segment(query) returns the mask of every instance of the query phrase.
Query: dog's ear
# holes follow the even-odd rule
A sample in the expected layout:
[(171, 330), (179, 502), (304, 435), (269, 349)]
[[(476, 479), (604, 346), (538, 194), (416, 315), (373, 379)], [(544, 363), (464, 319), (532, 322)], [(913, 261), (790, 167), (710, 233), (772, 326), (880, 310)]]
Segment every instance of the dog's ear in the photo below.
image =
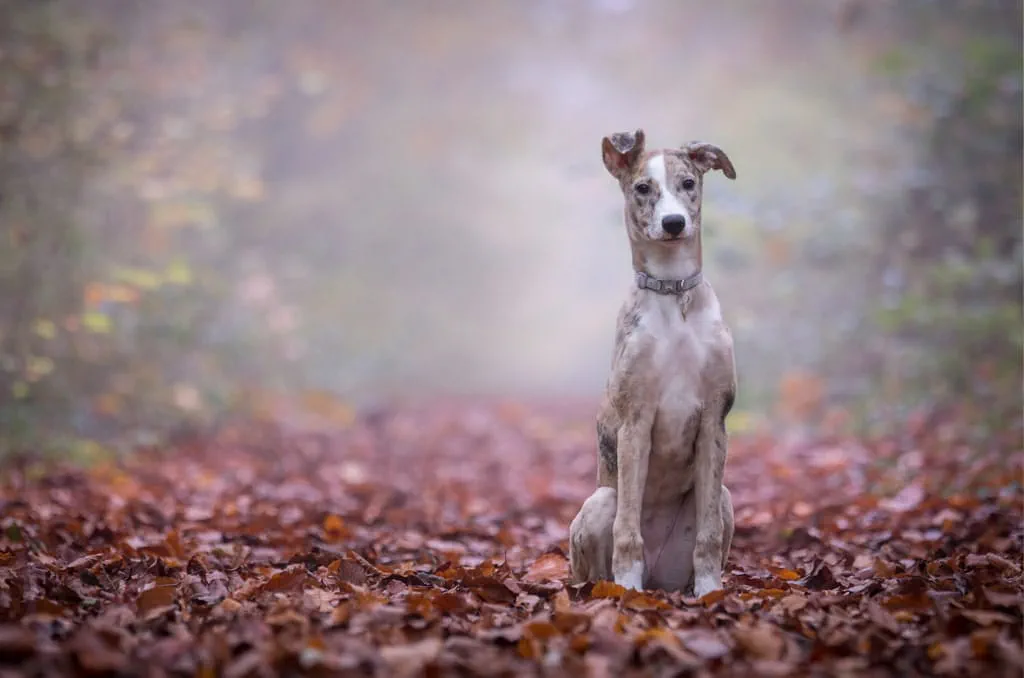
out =
[(605, 167), (613, 176), (621, 182), (628, 178), (635, 164), (644, 152), (645, 136), (642, 129), (638, 129), (633, 133), (617, 133), (604, 137), (602, 143), (602, 156)]
[(702, 142), (691, 142), (681, 147), (682, 150), (702, 173), (713, 170), (720, 170), (730, 179), (736, 179), (736, 174), (734, 166), (724, 151), (715, 145)]

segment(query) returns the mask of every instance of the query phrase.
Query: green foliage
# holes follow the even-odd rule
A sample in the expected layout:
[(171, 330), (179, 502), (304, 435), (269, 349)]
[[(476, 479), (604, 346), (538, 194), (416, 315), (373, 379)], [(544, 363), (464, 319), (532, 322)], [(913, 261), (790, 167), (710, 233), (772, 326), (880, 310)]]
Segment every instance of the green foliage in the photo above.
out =
[(901, 381), (900, 398), (912, 395), (933, 401), (967, 397), (984, 399), (990, 412), (997, 412), (994, 422), (998, 426), (1020, 415), (1024, 326), (1021, 307), (1022, 280), (1021, 209), (1021, 10), (1019, 2), (906, 4), (894, 10), (905, 18), (903, 38), (913, 46), (904, 48), (941, 65), (936, 73), (892, 71), (898, 86), (932, 93), (925, 118), (906, 131), (921, 140), (920, 167), (927, 170), (928, 181), (910, 189), (882, 230), (886, 245), (879, 258), (880, 279), (890, 274), (903, 281), (897, 288), (877, 291), (887, 302), (877, 313), (876, 321), (902, 359), (890, 363)]
[(886, 50), (876, 58), (873, 65), (875, 72), (884, 77), (902, 77), (908, 72), (911, 67), (911, 59), (906, 49), (894, 48)]
[(202, 419), (233, 400), (242, 376), (231, 367), (242, 345), (256, 364), (266, 364), (274, 346), (236, 332), (211, 345), (203, 345), (211, 325), (232, 292), (221, 214), (236, 204), (260, 200), (260, 190), (248, 167), (240, 167), (216, 120), (190, 130), (191, 142), (170, 147), (159, 139), (172, 114), (132, 115), (141, 98), (170, 113), (181, 105), (182, 93), (154, 79), (148, 92), (110, 77), (97, 61), (124, 58), (123, 45), (110, 39), (107, 29), (119, 20), (105, 4), (85, 7), (67, 0), (42, 3), (0, 2), (0, 226), (0, 455), (14, 450), (53, 451), (81, 460), (98, 456), (99, 440), (130, 443), (165, 432), (183, 420)]

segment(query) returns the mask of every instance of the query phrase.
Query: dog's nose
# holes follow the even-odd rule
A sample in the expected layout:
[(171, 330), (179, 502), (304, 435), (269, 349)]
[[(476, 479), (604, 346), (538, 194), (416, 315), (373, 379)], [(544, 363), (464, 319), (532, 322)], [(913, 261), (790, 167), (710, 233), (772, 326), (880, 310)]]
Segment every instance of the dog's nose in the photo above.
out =
[(662, 227), (664, 231), (672, 236), (678, 236), (683, 230), (685, 226), (685, 218), (681, 215), (668, 215), (663, 218), (662, 223)]

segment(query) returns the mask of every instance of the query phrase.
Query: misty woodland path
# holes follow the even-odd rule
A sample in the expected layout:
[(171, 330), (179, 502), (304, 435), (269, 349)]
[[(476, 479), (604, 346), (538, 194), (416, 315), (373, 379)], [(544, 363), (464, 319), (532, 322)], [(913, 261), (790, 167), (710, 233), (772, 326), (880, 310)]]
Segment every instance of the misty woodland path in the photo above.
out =
[(964, 439), (970, 429), (950, 415), (909, 426), (898, 436), (876, 441), (840, 440), (785, 446), (769, 436), (734, 437), (726, 475), (736, 506), (737, 530), (723, 591), (697, 601), (658, 592), (628, 593), (610, 583), (577, 586), (567, 582), (566, 527), (594, 483), (592, 412), (586, 408), (501, 404), (443, 405), (378, 412), (326, 433), (304, 434), (256, 424), (223, 429), (208, 439), (190, 440), (84, 470), (8, 463), (0, 488), (0, 676), (87, 675), (163, 676), (732, 675), (1021, 675), (1022, 651), (1020, 432), (1007, 433), (1003, 446), (981, 447)]

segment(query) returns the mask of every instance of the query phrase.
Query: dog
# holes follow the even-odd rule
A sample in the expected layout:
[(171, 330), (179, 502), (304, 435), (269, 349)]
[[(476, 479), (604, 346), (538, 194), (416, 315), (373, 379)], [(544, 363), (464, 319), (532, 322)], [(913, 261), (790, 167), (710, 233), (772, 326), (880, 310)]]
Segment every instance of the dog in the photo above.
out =
[(737, 385), (732, 336), (721, 315), (719, 302), (710, 284), (702, 277), (701, 209), (704, 174), (719, 169), (730, 179), (737, 177), (731, 161), (719, 147), (698, 141), (676, 148), (645, 151), (645, 134), (640, 128), (633, 133), (618, 133), (602, 139), (603, 163), (622, 189), (626, 227), (636, 281), (618, 315), (612, 366), (597, 417), (598, 457), (597, 487), (570, 524), (570, 571), (575, 582), (610, 580), (626, 588), (681, 591), (701, 597), (722, 587), (722, 577), (734, 533), (732, 496), (722, 482), (727, 453), (726, 419), (735, 401)]

